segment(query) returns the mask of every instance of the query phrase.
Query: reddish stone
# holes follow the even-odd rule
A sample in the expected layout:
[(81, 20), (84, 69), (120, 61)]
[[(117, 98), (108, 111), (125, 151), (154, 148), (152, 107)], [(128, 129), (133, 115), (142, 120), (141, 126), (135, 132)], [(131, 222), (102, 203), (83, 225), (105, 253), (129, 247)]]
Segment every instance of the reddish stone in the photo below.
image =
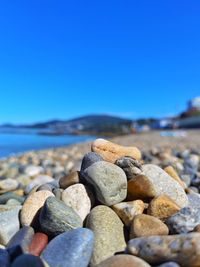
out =
[(29, 247), (29, 253), (35, 256), (40, 256), (41, 253), (44, 249), (48, 243), (48, 236), (46, 234), (39, 232), (37, 232), (34, 236), (31, 243)]

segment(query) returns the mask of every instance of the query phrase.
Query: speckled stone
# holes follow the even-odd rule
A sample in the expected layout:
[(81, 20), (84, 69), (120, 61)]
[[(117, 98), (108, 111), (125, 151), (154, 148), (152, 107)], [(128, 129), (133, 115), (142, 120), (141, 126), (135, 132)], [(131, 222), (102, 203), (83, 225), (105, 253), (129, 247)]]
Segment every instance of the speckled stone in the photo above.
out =
[(43, 259), (48, 263), (50, 267), (87, 267), (89, 263), (93, 249), (94, 237), (93, 233), (89, 229), (83, 228), (78, 228), (59, 235), (52, 240), (48, 245), (44, 251), (42, 252), (41, 257)]
[(51, 196), (54, 196), (52, 192), (43, 190), (41, 191), (35, 192), (30, 195), (29, 196), (25, 201), (22, 207), (21, 213), (20, 216), (20, 220), (22, 225), (33, 225), (38, 219), (38, 212), (40, 209), (44, 204), (47, 198)]
[(46, 261), (44, 261), (38, 257), (37, 257), (33, 255), (27, 254), (23, 254), (25, 255), (22, 255), (16, 258), (14, 262), (12, 263), (11, 267), (49, 267), (49, 265), (44, 262)]
[(100, 161), (93, 164), (89, 167), (83, 172), (83, 175), (87, 182), (92, 185), (95, 191), (97, 199), (103, 204), (110, 206), (118, 203), (122, 201), (126, 198), (127, 192), (127, 181), (126, 176), (123, 170), (119, 167), (111, 163), (103, 161)]
[(48, 236), (46, 234), (39, 232), (37, 232), (33, 237), (33, 238), (29, 246), (29, 253), (35, 256), (40, 256), (41, 253), (47, 245), (48, 243)]
[(142, 167), (141, 163), (137, 160), (131, 157), (123, 157), (119, 159), (114, 163), (118, 166), (123, 169), (126, 174), (128, 180), (139, 174), (142, 172)]
[(92, 209), (92, 210), (88, 216), (86, 226), (94, 232), (95, 240), (93, 254), (91, 259), (90, 266), (92, 267), (98, 264), (102, 261), (112, 256), (117, 252), (123, 251), (126, 245), (124, 237), (124, 233), (123, 224), (119, 218), (116, 214), (111, 208), (101, 205), (99, 205)]
[(100, 155), (94, 152), (90, 152), (86, 154), (85, 154), (82, 161), (81, 168), (81, 172), (83, 171), (94, 163), (100, 161), (104, 160), (102, 159), (104, 158)]
[(76, 184), (80, 182), (79, 172), (75, 171), (76, 172), (72, 172), (69, 174), (64, 176), (59, 179), (59, 185), (61, 189), (65, 189), (70, 186), (74, 184)]
[(160, 264), (169, 261), (175, 261), (183, 267), (195, 267), (199, 266), (200, 258), (200, 233), (190, 233), (188, 234), (175, 235), (163, 236), (155, 236), (136, 238), (129, 241), (127, 247), (127, 251), (128, 253), (139, 257), (143, 259), (149, 263), (153, 265)]
[(55, 236), (67, 231), (80, 227), (82, 227), (82, 221), (78, 214), (70, 207), (65, 204), (61, 201), (53, 197), (49, 197), (46, 201), (40, 213), (39, 220), (42, 231), (48, 235), (53, 236)]

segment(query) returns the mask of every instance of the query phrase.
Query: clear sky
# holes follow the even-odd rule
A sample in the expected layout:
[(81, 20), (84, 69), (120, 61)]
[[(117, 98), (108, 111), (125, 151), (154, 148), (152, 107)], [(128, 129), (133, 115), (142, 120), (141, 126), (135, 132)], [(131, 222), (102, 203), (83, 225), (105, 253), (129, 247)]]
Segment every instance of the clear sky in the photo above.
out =
[(186, 103), (190, 98), (200, 95), (200, 0), (194, 0), (136, 0), (53, 0), (1, 0), (0, 5), (0, 123), (10, 122), (19, 123), (41, 121), (55, 118), (66, 119), (92, 113), (97, 114), (101, 113), (133, 118), (154, 116), (158, 117), (172, 115), (185, 109)]

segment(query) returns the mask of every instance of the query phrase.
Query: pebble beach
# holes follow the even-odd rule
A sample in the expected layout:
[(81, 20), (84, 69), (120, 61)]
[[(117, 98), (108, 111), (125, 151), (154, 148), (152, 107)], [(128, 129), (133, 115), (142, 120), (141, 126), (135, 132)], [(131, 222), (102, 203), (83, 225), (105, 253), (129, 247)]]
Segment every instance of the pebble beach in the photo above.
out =
[(164, 267), (200, 267), (200, 130), (187, 130), (189, 131), (161, 132), (157, 131), (116, 137), (108, 140), (98, 138), (93, 141), (52, 149), (33, 151), (0, 159), (0, 267), (137, 267), (147, 267), (151, 266)]

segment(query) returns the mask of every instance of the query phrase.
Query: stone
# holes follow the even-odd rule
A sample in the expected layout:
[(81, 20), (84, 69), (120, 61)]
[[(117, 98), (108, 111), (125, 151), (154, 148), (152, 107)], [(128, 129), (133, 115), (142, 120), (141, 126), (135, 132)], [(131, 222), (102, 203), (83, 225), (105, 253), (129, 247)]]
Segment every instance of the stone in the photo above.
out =
[(187, 186), (186, 185), (181, 179), (178, 174), (172, 166), (168, 166), (164, 168), (164, 171), (168, 173), (171, 177), (177, 181), (183, 188), (184, 190)]
[(77, 184), (73, 185), (64, 190), (62, 194), (62, 200), (65, 204), (69, 206), (79, 215), (82, 220), (83, 221), (90, 212), (91, 206), (91, 202), (86, 190), (85, 186), (82, 184)]
[(169, 261), (171, 262), (167, 262), (162, 264), (156, 267), (180, 267), (180, 265), (175, 262)]
[(32, 240), (34, 235), (34, 231), (32, 227), (28, 226), (24, 226), (13, 236), (7, 245), (7, 249), (9, 253), (10, 257), (12, 261), (17, 257), (20, 256), (20, 255), (28, 252), (29, 246)]
[(149, 215), (143, 214), (139, 214), (141, 215), (136, 215), (133, 219), (131, 226), (130, 233), (130, 239), (137, 237), (149, 236), (158, 235), (168, 235), (169, 231), (167, 226), (160, 220), (159, 219)]
[(82, 227), (82, 221), (78, 214), (70, 207), (65, 204), (61, 201), (53, 197), (49, 197), (46, 201), (40, 213), (39, 220), (42, 231), (46, 234), (50, 236), (55, 236), (67, 231), (77, 228)]
[(70, 186), (76, 184), (80, 182), (79, 172), (75, 171), (76, 172), (73, 172), (67, 175), (60, 178), (59, 180), (59, 184), (60, 188), (65, 189)]
[(86, 227), (92, 230), (94, 234), (95, 241), (94, 242), (94, 247), (92, 257), (90, 263), (91, 267), (95, 266), (104, 260), (112, 256), (116, 253), (124, 250), (126, 245), (125, 241), (124, 234), (123, 224), (119, 218), (113, 210), (107, 206), (99, 205), (92, 209), (92, 210), (88, 216), (86, 224)]
[(30, 195), (29, 196), (25, 201), (22, 207), (20, 218), (21, 223), (23, 226), (26, 225), (28, 226), (33, 225), (36, 223), (37, 223), (38, 218), (38, 214), (41, 208), (44, 204), (47, 198), (55, 195), (49, 191), (42, 190), (42, 191), (35, 192)]
[(25, 174), (29, 176), (35, 176), (43, 172), (44, 171), (42, 167), (40, 166), (38, 166), (30, 165), (26, 167), (24, 171)]
[(149, 264), (156, 265), (169, 261), (175, 261), (183, 267), (195, 267), (199, 266), (200, 258), (200, 233), (190, 233), (188, 234), (175, 235), (163, 236), (158, 236), (142, 237), (133, 239), (128, 242), (127, 249), (127, 253), (132, 255), (137, 256), (148, 262)]
[(125, 156), (129, 156), (137, 160), (140, 160), (141, 158), (141, 153), (138, 148), (134, 147), (128, 147), (122, 146), (106, 140), (104, 139), (96, 139), (92, 144), (91, 149), (94, 153), (95, 152), (103, 157), (103, 159), (112, 163), (113, 163), (118, 159)]
[(49, 267), (43, 260), (38, 257), (37, 257), (33, 255), (27, 254), (23, 254), (25, 255), (22, 255), (16, 258), (14, 262), (12, 263), (11, 267)]
[(144, 164), (142, 167), (143, 173), (142, 175), (138, 175), (132, 179), (128, 183), (128, 199), (132, 200), (137, 199), (150, 199), (157, 196), (161, 195), (165, 195), (171, 198), (178, 206), (183, 207), (187, 206), (188, 202), (187, 196), (183, 189), (178, 182), (177, 182), (163, 170), (159, 167), (155, 165), (151, 164)]
[(8, 253), (7, 250), (3, 249), (0, 249), (0, 266), (3, 267), (10, 267), (10, 258)]
[(49, 265), (51, 267), (87, 267), (89, 263), (92, 253), (94, 240), (94, 236), (91, 230), (84, 228), (78, 228), (61, 234), (56, 237), (50, 242), (42, 253), (41, 258), (45, 260)]
[(91, 185), (92, 185), (96, 194), (96, 198), (103, 204), (110, 206), (118, 203), (122, 201), (126, 198), (127, 192), (127, 181), (126, 176), (123, 170), (119, 167), (109, 162), (102, 161), (98, 161), (90, 166), (86, 169), (84, 170), (83, 175), (86, 181)]
[(33, 238), (30, 245), (29, 246), (29, 253), (35, 256), (40, 256), (40, 255), (47, 245), (48, 243), (48, 236), (46, 234), (39, 232), (37, 232), (33, 237)]
[(5, 193), (1, 195), (0, 196), (0, 204), (6, 204), (6, 202), (10, 199), (14, 199), (18, 201), (22, 204), (24, 202), (25, 198), (17, 195), (18, 194), (16, 194), (12, 192), (8, 192), (6, 193)]
[(96, 265), (96, 267), (151, 267), (148, 263), (141, 259), (137, 257), (130, 255), (117, 255), (109, 258), (100, 263), (101, 264)]
[(128, 180), (141, 173), (142, 171), (142, 167), (141, 163), (137, 160), (131, 157), (123, 157), (116, 160), (115, 164), (121, 168), (123, 169), (126, 174)]
[(82, 161), (81, 168), (81, 172), (83, 171), (94, 163), (99, 161), (103, 161), (103, 157), (100, 155), (94, 152), (90, 152), (86, 154), (85, 154)]
[(1, 212), (0, 213), (0, 242), (2, 245), (6, 245), (19, 229), (20, 225), (19, 220), (19, 212), (21, 208), (21, 206), (15, 206), (17, 207), (13, 207), (13, 209), (7, 211)]
[(18, 181), (13, 179), (7, 178), (8, 179), (0, 180), (0, 194), (7, 192), (12, 191), (16, 189), (17, 189), (18, 185), (19, 185)]
[(131, 223), (135, 215), (142, 214), (145, 208), (145, 203), (141, 200), (134, 200), (136, 201), (124, 202), (123, 202), (113, 205), (112, 208), (117, 214), (119, 216), (126, 226), (129, 226)]
[(154, 198), (150, 203), (147, 210), (147, 214), (158, 218), (164, 221), (169, 217), (180, 211), (181, 208), (171, 199), (167, 196), (165, 195), (161, 195), (159, 196)]
[(30, 193), (33, 188), (37, 186), (38, 186), (39, 189), (39, 185), (40, 186), (47, 183), (53, 182), (54, 180), (53, 178), (47, 175), (41, 175), (37, 176), (33, 179), (31, 183), (26, 186), (25, 191), (26, 194)]

